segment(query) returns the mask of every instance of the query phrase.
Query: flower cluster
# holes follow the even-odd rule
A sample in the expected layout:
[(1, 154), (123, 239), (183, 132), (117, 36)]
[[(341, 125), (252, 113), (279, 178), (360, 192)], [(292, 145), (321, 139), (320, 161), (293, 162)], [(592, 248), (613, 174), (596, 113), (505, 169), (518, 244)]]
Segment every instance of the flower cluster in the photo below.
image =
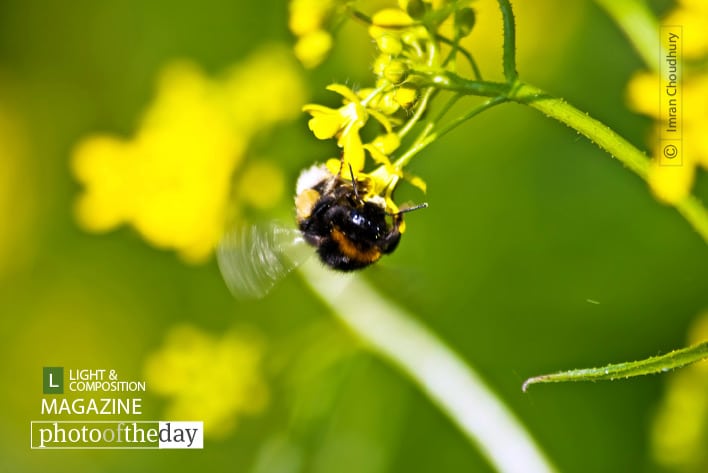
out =
[(225, 435), (233, 429), (239, 416), (246, 414), (257, 414), (264, 409), (268, 401), (268, 390), (261, 373), (262, 344), (257, 337), (247, 333), (233, 331), (219, 338), (206, 334), (191, 326), (178, 326), (171, 329), (162, 348), (148, 357), (145, 363), (145, 378), (152, 392), (172, 399), (164, 417), (175, 419), (198, 419), (204, 421), (206, 435), (217, 437)]
[[(327, 88), (343, 97), (342, 105), (336, 109), (316, 104), (308, 104), (302, 109), (312, 115), (308, 126), (318, 139), (334, 139), (342, 152), (341, 159), (331, 159), (328, 165), (332, 173), (340, 173), (344, 179), (351, 177), (344, 170), (351, 169), (355, 179), (366, 182), (369, 195), (381, 195), (385, 197), (387, 210), (394, 214), (398, 209), (391, 194), (402, 177), (425, 192), (425, 184), (421, 179), (404, 172), (404, 167), (415, 152), (415, 143), (405, 150), (402, 146), (403, 138), (421, 118), (434, 91), (417, 72), (436, 68), (453, 67), (457, 52), (455, 46), (444, 56), (439, 30), (443, 24), (453, 23), (454, 38), (453, 45), (470, 32), (474, 21), (474, 12), (469, 8), (458, 5), (465, 2), (401, 0), (397, 8), (385, 8), (368, 17), (357, 12), (357, 18), (367, 20), (369, 34), (376, 44), (378, 54), (373, 63), (374, 86), (354, 90), (341, 84), (332, 84)], [(372, 172), (365, 172), (367, 155), (377, 166)], [(372, 133), (368, 123), (377, 122), (378, 132)], [(368, 142), (361, 137), (368, 132), (371, 138)], [(395, 153), (399, 155), (397, 160), (392, 159)]]
[[(657, 120), (653, 132), (654, 150), (648, 180), (650, 187), (657, 198), (671, 204), (677, 203), (690, 194), (698, 165), (708, 170), (708, 140), (705, 131), (708, 126), (708, 71), (705, 67), (708, 52), (708, 3), (698, 0), (680, 0), (677, 7), (662, 22), (669, 25), (681, 24), (684, 30), (696, 32), (687, 40), (683, 41), (682, 59), (685, 65), (684, 74), (682, 78), (681, 122), (682, 142), (680, 163), (668, 162), (662, 158), (662, 151), (659, 141), (661, 130), (667, 128), (667, 117), (660, 116), (660, 102), (661, 79), (657, 73), (642, 72), (635, 75), (630, 81), (628, 92), (630, 105), (636, 110), (653, 117)], [(693, 68), (692, 63), (704, 65)]]
[[(222, 235), (228, 219), (235, 219), (240, 209), (230, 207), (232, 201), (259, 207), (273, 206), (284, 192), (284, 179), (279, 169), (265, 161), (246, 162), (245, 157), (252, 138), (280, 121), (295, 118), (304, 99), (304, 87), (296, 68), (284, 50), (267, 49), (257, 53), (244, 63), (234, 67), (220, 80), (209, 79), (193, 63), (181, 62), (166, 67), (160, 78), (156, 99), (148, 108), (134, 137), (128, 140), (104, 134), (87, 137), (75, 149), (72, 162), (74, 174), (85, 188), (76, 205), (77, 219), (84, 229), (96, 232), (108, 231), (122, 224), (130, 224), (148, 241), (161, 248), (175, 249), (186, 261), (199, 262), (207, 258)], [(232, 180), (237, 168), (241, 179), (234, 187)]]

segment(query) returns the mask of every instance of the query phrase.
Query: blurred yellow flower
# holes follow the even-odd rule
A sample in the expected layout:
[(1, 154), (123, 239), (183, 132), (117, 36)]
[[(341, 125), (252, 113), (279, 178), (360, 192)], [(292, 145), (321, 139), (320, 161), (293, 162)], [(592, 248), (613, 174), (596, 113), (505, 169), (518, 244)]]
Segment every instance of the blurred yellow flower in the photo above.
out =
[[(651, 432), (652, 450), (655, 460), (661, 465), (673, 471), (688, 473), (703, 473), (708, 471), (708, 410), (708, 362), (703, 361), (684, 368), (670, 375), (666, 390), (654, 420)], [(694, 344), (708, 340), (708, 313), (704, 313), (695, 322), (690, 332), (689, 343)]]
[(32, 175), (31, 162), (28, 158), (28, 140), (24, 132), (24, 127), (14, 110), (0, 100), (0, 220), (4, 223), (0, 235), (0, 281), (5, 276), (24, 264), (31, 255), (33, 244), (31, 231), (35, 218), (36, 197)]
[(708, 3), (704, 0), (678, 0), (678, 7), (670, 12), (666, 18), (661, 22), (666, 25), (681, 25), (684, 31), (689, 39), (683, 42), (684, 54), (687, 57), (691, 57), (695, 58), (708, 54), (708, 17)]
[[(271, 48), (262, 51), (228, 71), (222, 79), (210, 79), (195, 65), (185, 62), (170, 64), (161, 74), (156, 98), (146, 111), (133, 139), (125, 139), (104, 135), (89, 136), (77, 145), (72, 158), (73, 173), (85, 188), (76, 205), (76, 215), (80, 225), (88, 231), (103, 232), (125, 223), (134, 226), (146, 240), (158, 247), (177, 250), (186, 261), (201, 262), (207, 258), (223, 233), (232, 191), (232, 177), (244, 160), (244, 155), (253, 136), (280, 121), (296, 118), (304, 98), (304, 85), (287, 53), (279, 49)], [(283, 192), (282, 177), (276, 167), (268, 173), (255, 174), (258, 178), (269, 177), (255, 186), (262, 195), (256, 198), (250, 190), (251, 202), (275, 204)]]
[(223, 437), (234, 429), (240, 416), (261, 413), (268, 403), (268, 389), (262, 374), (261, 365), (264, 349), (261, 341), (251, 333), (232, 331), (221, 337), (214, 337), (190, 326), (183, 325), (172, 328), (167, 335), (164, 347), (147, 357), (144, 367), (149, 392), (170, 398), (170, 402), (164, 415), (166, 419), (183, 420), (203, 420), (205, 427), (205, 435), (211, 437)]
[(321, 64), (328, 54), (332, 47), (333, 41), (331, 34), (323, 30), (319, 30), (306, 34), (298, 38), (294, 47), (294, 51), (295, 55), (305, 68), (311, 69)]
[(290, 14), (289, 19), (289, 26), (292, 33), (298, 38), (293, 51), (305, 68), (313, 68), (320, 64), (326, 57), (332, 46), (333, 41), (331, 35), (327, 30), (328, 23), (338, 5), (336, 0), (291, 0), (289, 7)]
[[(668, 127), (667, 117), (661, 116), (660, 103), (661, 79), (657, 73), (639, 72), (628, 83), (628, 100), (631, 107), (637, 111), (650, 116), (657, 120), (650, 140), (654, 143), (652, 152), (653, 160), (649, 170), (648, 183), (655, 196), (666, 203), (676, 204), (690, 194), (698, 165), (708, 170), (708, 135), (704, 132), (708, 126), (708, 72), (685, 68), (682, 75), (681, 90), (680, 147), (679, 151), (680, 159), (675, 163), (663, 158), (665, 152), (664, 145), (660, 140), (661, 132)], [(682, 60), (706, 61), (708, 53), (708, 4), (702, 0), (684, 0), (661, 21), (667, 25), (681, 25), (690, 39), (682, 42)]]
[[(237, 189), (237, 199), (257, 209), (266, 209), (271, 208), (276, 205), (280, 196), (284, 194), (285, 188), (285, 180), (280, 167), (267, 161), (261, 160), (248, 165), (244, 171), (240, 179), (240, 184)], [(263, 183), (268, 183), (273, 192), (263, 192)]]

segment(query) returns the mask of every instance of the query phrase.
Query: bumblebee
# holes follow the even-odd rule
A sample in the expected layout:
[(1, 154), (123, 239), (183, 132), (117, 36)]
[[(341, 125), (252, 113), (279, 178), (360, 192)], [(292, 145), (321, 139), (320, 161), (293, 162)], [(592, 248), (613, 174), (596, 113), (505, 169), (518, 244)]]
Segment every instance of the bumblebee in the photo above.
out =
[(301, 173), (296, 185), (296, 220), (298, 229), (272, 222), (264, 225), (246, 225), (234, 227), (224, 235), (217, 248), (217, 261), (224, 279), (232, 294), (238, 298), (263, 298), (278, 281), (303, 262), (311, 255), (312, 251), (302, 251), (308, 244), (315, 248), (320, 260), (330, 268), (346, 272), (365, 268), (396, 249), (401, 237), (404, 213), (428, 206), (424, 204), (404, 209), (394, 213), (386, 211), (386, 198), (373, 192), (367, 180), (356, 180), (351, 170), (352, 180), (342, 178), (341, 173), (333, 174), (323, 165), (315, 165)]
[(366, 181), (357, 181), (350, 168), (351, 180), (345, 179), (340, 174), (334, 175), (323, 165), (316, 165), (302, 172), (296, 186), (296, 220), (304, 240), (316, 249), (318, 256), (325, 265), (340, 271), (351, 271), (364, 268), (379, 260), (381, 256), (393, 252), (399, 244), (404, 212), (425, 206), (425, 204), (391, 214), (387, 212), (384, 198), (376, 195), (364, 199), (361, 195), (367, 195), (368, 190)]

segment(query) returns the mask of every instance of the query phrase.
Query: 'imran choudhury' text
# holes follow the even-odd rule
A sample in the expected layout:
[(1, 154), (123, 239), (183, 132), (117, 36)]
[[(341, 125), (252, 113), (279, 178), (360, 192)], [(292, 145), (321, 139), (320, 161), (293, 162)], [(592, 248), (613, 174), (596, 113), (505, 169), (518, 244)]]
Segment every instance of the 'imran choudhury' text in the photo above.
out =
[(678, 66), (678, 45), (679, 35), (670, 32), (668, 39), (668, 51), (665, 58), (667, 69), (665, 92), (668, 98), (667, 104), (666, 129), (665, 131), (669, 133), (676, 133), (678, 128), (678, 103), (680, 91), (679, 90), (679, 79), (680, 81)]

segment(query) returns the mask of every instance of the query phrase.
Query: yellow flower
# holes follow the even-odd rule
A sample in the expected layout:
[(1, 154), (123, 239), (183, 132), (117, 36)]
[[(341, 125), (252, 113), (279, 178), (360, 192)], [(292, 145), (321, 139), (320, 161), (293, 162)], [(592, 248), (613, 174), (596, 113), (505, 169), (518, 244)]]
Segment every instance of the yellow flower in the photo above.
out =
[(26, 135), (24, 123), (16, 110), (9, 106), (8, 101), (0, 96), (0, 221), (4, 222), (3, 228), (0, 232), (0, 282), (6, 277), (25, 264), (32, 254), (35, 241), (32, 237), (36, 217), (37, 193), (32, 171), (32, 161), (28, 158), (30, 141)]
[(371, 108), (367, 108), (367, 104), (376, 96), (377, 91), (373, 91), (368, 97), (361, 100), (358, 95), (346, 86), (338, 84), (331, 84), (327, 89), (344, 96), (344, 105), (338, 109), (334, 109), (316, 104), (306, 104), (302, 110), (313, 115), (308, 124), (309, 128), (318, 139), (328, 139), (336, 137), (338, 146), (343, 149), (343, 162), (345, 166), (351, 165), (355, 175), (363, 170), (365, 162), (364, 147), (359, 133), (368, 120), (370, 115), (380, 122), (389, 133), (393, 130), (391, 124), (385, 115)]
[(336, 5), (335, 1), (331, 0), (291, 0), (289, 7), (289, 26), (292, 33), (298, 36), (302, 36), (322, 29)]
[(322, 140), (337, 137), (339, 147), (343, 149), (343, 158), (346, 164), (351, 165), (355, 173), (363, 169), (365, 156), (362, 142), (359, 133), (368, 120), (369, 114), (355, 93), (345, 86), (337, 84), (332, 84), (326, 88), (340, 94), (346, 99), (342, 107), (335, 109), (315, 104), (307, 104), (302, 109), (313, 116), (308, 123), (309, 128), (317, 138)]
[(670, 12), (668, 16), (662, 20), (662, 24), (669, 25), (680, 25), (685, 33), (687, 39), (682, 44), (684, 56), (688, 58), (699, 58), (708, 54), (708, 3), (704, 0), (679, 0), (677, 8)]
[[(125, 139), (104, 135), (89, 136), (77, 145), (71, 162), (74, 174), (85, 190), (76, 203), (76, 215), (80, 225), (88, 231), (103, 232), (124, 224), (132, 225), (146, 240), (160, 248), (175, 249), (186, 261), (201, 262), (208, 257), (224, 232), (232, 193), (232, 177), (236, 169), (243, 165), (246, 150), (252, 137), (280, 121), (296, 117), (304, 95), (302, 82), (287, 54), (277, 49), (267, 49), (232, 69), (220, 80), (209, 79), (193, 64), (182, 62), (169, 65), (161, 75), (156, 98), (146, 111), (134, 138)], [(257, 202), (274, 204), (283, 193), (282, 176), (272, 169), (268, 174), (255, 174), (273, 178), (259, 183), (261, 195)]]
[[(677, 104), (680, 108), (680, 115), (676, 123), (681, 138), (670, 143), (661, 141), (669, 124), (666, 116), (661, 116), (661, 80), (658, 74), (644, 72), (636, 74), (630, 81), (628, 87), (628, 101), (633, 109), (655, 118), (656, 122), (652, 135), (653, 160), (649, 170), (648, 182), (655, 196), (666, 203), (676, 204), (690, 194), (695, 177), (696, 167), (700, 165), (708, 170), (708, 135), (704, 132), (708, 127), (708, 73), (691, 69), (687, 65), (683, 71), (683, 76), (680, 85), (681, 101)], [(708, 9), (708, 3), (702, 1), (684, 0), (662, 23), (671, 25), (678, 24), (683, 25), (684, 31), (703, 32), (691, 36), (689, 41), (683, 41), (683, 59), (705, 60), (708, 55)], [(667, 144), (675, 146), (678, 151), (674, 159), (673, 153), (667, 154)]]
[(298, 37), (294, 50), (296, 56), (305, 68), (314, 68), (322, 62), (332, 47), (332, 38), (326, 27), (337, 6), (337, 0), (291, 0), (289, 7), (290, 12), (289, 25), (291, 32)]
[[(708, 363), (703, 361), (681, 369), (670, 375), (664, 396), (655, 417), (651, 434), (653, 456), (659, 464), (674, 471), (689, 473), (702, 473), (708, 470), (708, 452), (705, 447), (708, 443)], [(708, 313), (704, 313), (696, 320), (691, 330), (689, 343), (693, 344), (705, 341), (708, 337)]]
[(666, 117), (660, 117), (660, 106), (659, 99), (660, 81), (658, 75), (643, 72), (636, 75), (630, 80), (628, 90), (628, 99), (631, 107), (638, 111), (651, 116), (657, 120), (653, 132), (653, 162), (649, 170), (649, 184), (656, 197), (668, 203), (676, 203), (689, 194), (693, 184), (696, 166), (700, 165), (708, 170), (708, 135), (704, 132), (708, 127), (708, 74), (685, 75), (683, 82), (681, 107), (683, 113), (679, 124), (682, 139), (678, 142), (680, 159), (674, 162), (663, 157), (665, 152), (663, 143), (658, 138), (667, 126)]
[[(664, 202), (671, 204), (678, 203), (689, 195), (694, 181), (695, 173), (695, 166), (691, 163), (687, 162), (688, 158), (684, 157), (684, 162), (679, 165), (669, 165), (663, 164), (661, 160), (657, 159), (652, 160), (649, 170), (648, 183), (656, 198)], [(656, 152), (657, 153), (664, 151), (660, 147)]]
[(322, 63), (331, 49), (333, 41), (332, 37), (327, 31), (321, 30), (320, 30), (301, 36), (297, 41), (294, 47), (294, 52), (299, 61), (307, 68), (313, 68)]
[(169, 332), (164, 346), (146, 359), (144, 369), (149, 392), (171, 398), (164, 418), (179, 420), (204, 420), (206, 436), (221, 437), (232, 431), (241, 415), (261, 413), (268, 403), (268, 390), (261, 372), (261, 361), (264, 349), (261, 342), (251, 334), (233, 331), (221, 337), (214, 337), (190, 326), (174, 326)]

